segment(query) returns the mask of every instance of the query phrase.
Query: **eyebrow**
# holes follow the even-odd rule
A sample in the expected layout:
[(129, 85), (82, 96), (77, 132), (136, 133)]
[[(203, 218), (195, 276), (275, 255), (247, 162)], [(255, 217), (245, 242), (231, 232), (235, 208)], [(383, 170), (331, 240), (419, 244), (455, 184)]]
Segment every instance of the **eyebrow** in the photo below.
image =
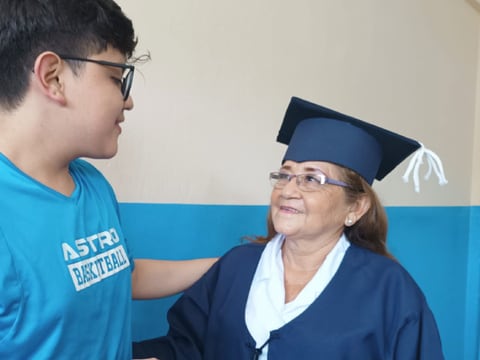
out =
[[(323, 170), (319, 168), (313, 167), (304, 167), (306, 168), (302, 168), (301, 171), (306, 172), (318, 172), (324, 174), (326, 174), (327, 173)], [(287, 165), (288, 166), (283, 166), (282, 165), (281, 170), (285, 170), (290, 171), (292, 170), (292, 167)]]

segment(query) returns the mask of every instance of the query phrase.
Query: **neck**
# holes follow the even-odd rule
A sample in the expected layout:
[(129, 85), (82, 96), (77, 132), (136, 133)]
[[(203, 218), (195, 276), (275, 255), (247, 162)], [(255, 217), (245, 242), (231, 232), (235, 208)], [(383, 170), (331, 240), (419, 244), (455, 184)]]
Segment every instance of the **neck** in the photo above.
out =
[(50, 188), (67, 196), (71, 194), (74, 188), (74, 183), (69, 172), (69, 164), (72, 159), (61, 156), (62, 152), (56, 146), (54, 138), (45, 133), (45, 130), (32, 119), (14, 114), (8, 118), (2, 117), (0, 120), (0, 152), (12, 162), (16, 167), (29, 176)]
[(282, 257), (284, 268), (285, 303), (293, 301), (314, 276), (323, 263), (326, 257), (338, 242), (339, 238), (319, 244), (314, 244), (307, 242), (306, 244), (301, 241), (293, 241), (285, 239), (282, 249)]
[(74, 180), (70, 174), (68, 165), (61, 167), (56, 166), (55, 164), (39, 157), (29, 157), (24, 154), (12, 154), (7, 151), (5, 152), (0, 148), (0, 152), (12, 162), (20, 171), (44, 185), (66, 196), (70, 196), (75, 188)]
[(299, 271), (315, 271), (322, 265), (325, 258), (336, 245), (340, 238), (341, 234), (336, 234), (326, 241), (316, 242), (305, 240), (293, 240), (286, 238), (282, 246), (282, 257), (284, 265)]

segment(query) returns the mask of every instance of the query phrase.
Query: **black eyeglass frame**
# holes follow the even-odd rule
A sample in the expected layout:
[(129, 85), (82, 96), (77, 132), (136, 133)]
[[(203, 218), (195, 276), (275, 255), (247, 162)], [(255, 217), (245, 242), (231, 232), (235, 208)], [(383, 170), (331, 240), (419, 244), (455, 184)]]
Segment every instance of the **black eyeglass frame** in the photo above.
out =
[[(329, 184), (344, 187), (351, 188), (351, 186), (343, 181), (332, 179), (321, 173), (314, 173), (292, 174), (282, 172), (276, 171), (269, 173), (269, 178), (271, 183), (274, 188), (280, 189), (284, 187), (294, 178), (296, 178), (296, 183), (298, 188), (303, 191), (311, 192), (316, 190), (306, 188), (302, 185), (305, 183), (301, 180), (309, 177), (320, 185)], [(288, 180), (284, 184), (279, 182), (283, 180)]]
[(66, 55), (62, 55), (58, 54), (59, 57), (64, 60), (78, 61), (89, 62), (105, 66), (108, 66), (120, 68), (124, 70), (124, 74), (122, 75), (121, 84), (121, 90), (123, 97), (124, 101), (126, 101), (130, 95), (130, 92), (133, 82), (134, 73), (135, 67), (132, 65), (101, 60), (97, 60), (93, 59), (77, 57)]

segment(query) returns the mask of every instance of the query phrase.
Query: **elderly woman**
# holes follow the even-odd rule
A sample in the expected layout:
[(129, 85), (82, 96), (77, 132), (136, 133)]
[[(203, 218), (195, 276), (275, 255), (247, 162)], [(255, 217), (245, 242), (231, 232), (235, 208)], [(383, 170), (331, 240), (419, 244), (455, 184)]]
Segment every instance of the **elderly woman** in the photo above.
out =
[(257, 359), (273, 360), (294, 359), (400, 359), (443, 359), (440, 338), (434, 318), (419, 287), (407, 272), (386, 250), (387, 222), (385, 212), (371, 186), (374, 179), (380, 180), (421, 145), (417, 142), (373, 125), (297, 98), (292, 98), (277, 140), (289, 145), (280, 169), (269, 174), (273, 186), (268, 222), (269, 233), (265, 238), (259, 237), (255, 242), (234, 248), (220, 259), (206, 274), (173, 305), (168, 314), (170, 329), (167, 336), (134, 344), (134, 356), (139, 357), (155, 356), (163, 360), (174, 359), (238, 360)]

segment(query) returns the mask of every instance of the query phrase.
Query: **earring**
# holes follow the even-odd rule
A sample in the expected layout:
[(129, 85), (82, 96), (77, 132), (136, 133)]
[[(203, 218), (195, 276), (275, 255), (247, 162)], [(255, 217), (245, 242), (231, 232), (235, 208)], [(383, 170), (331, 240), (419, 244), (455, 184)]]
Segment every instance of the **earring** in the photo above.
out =
[(352, 225), (354, 221), (350, 218), (349, 217), (346, 221), (346, 225), (349, 226), (351, 226)]

